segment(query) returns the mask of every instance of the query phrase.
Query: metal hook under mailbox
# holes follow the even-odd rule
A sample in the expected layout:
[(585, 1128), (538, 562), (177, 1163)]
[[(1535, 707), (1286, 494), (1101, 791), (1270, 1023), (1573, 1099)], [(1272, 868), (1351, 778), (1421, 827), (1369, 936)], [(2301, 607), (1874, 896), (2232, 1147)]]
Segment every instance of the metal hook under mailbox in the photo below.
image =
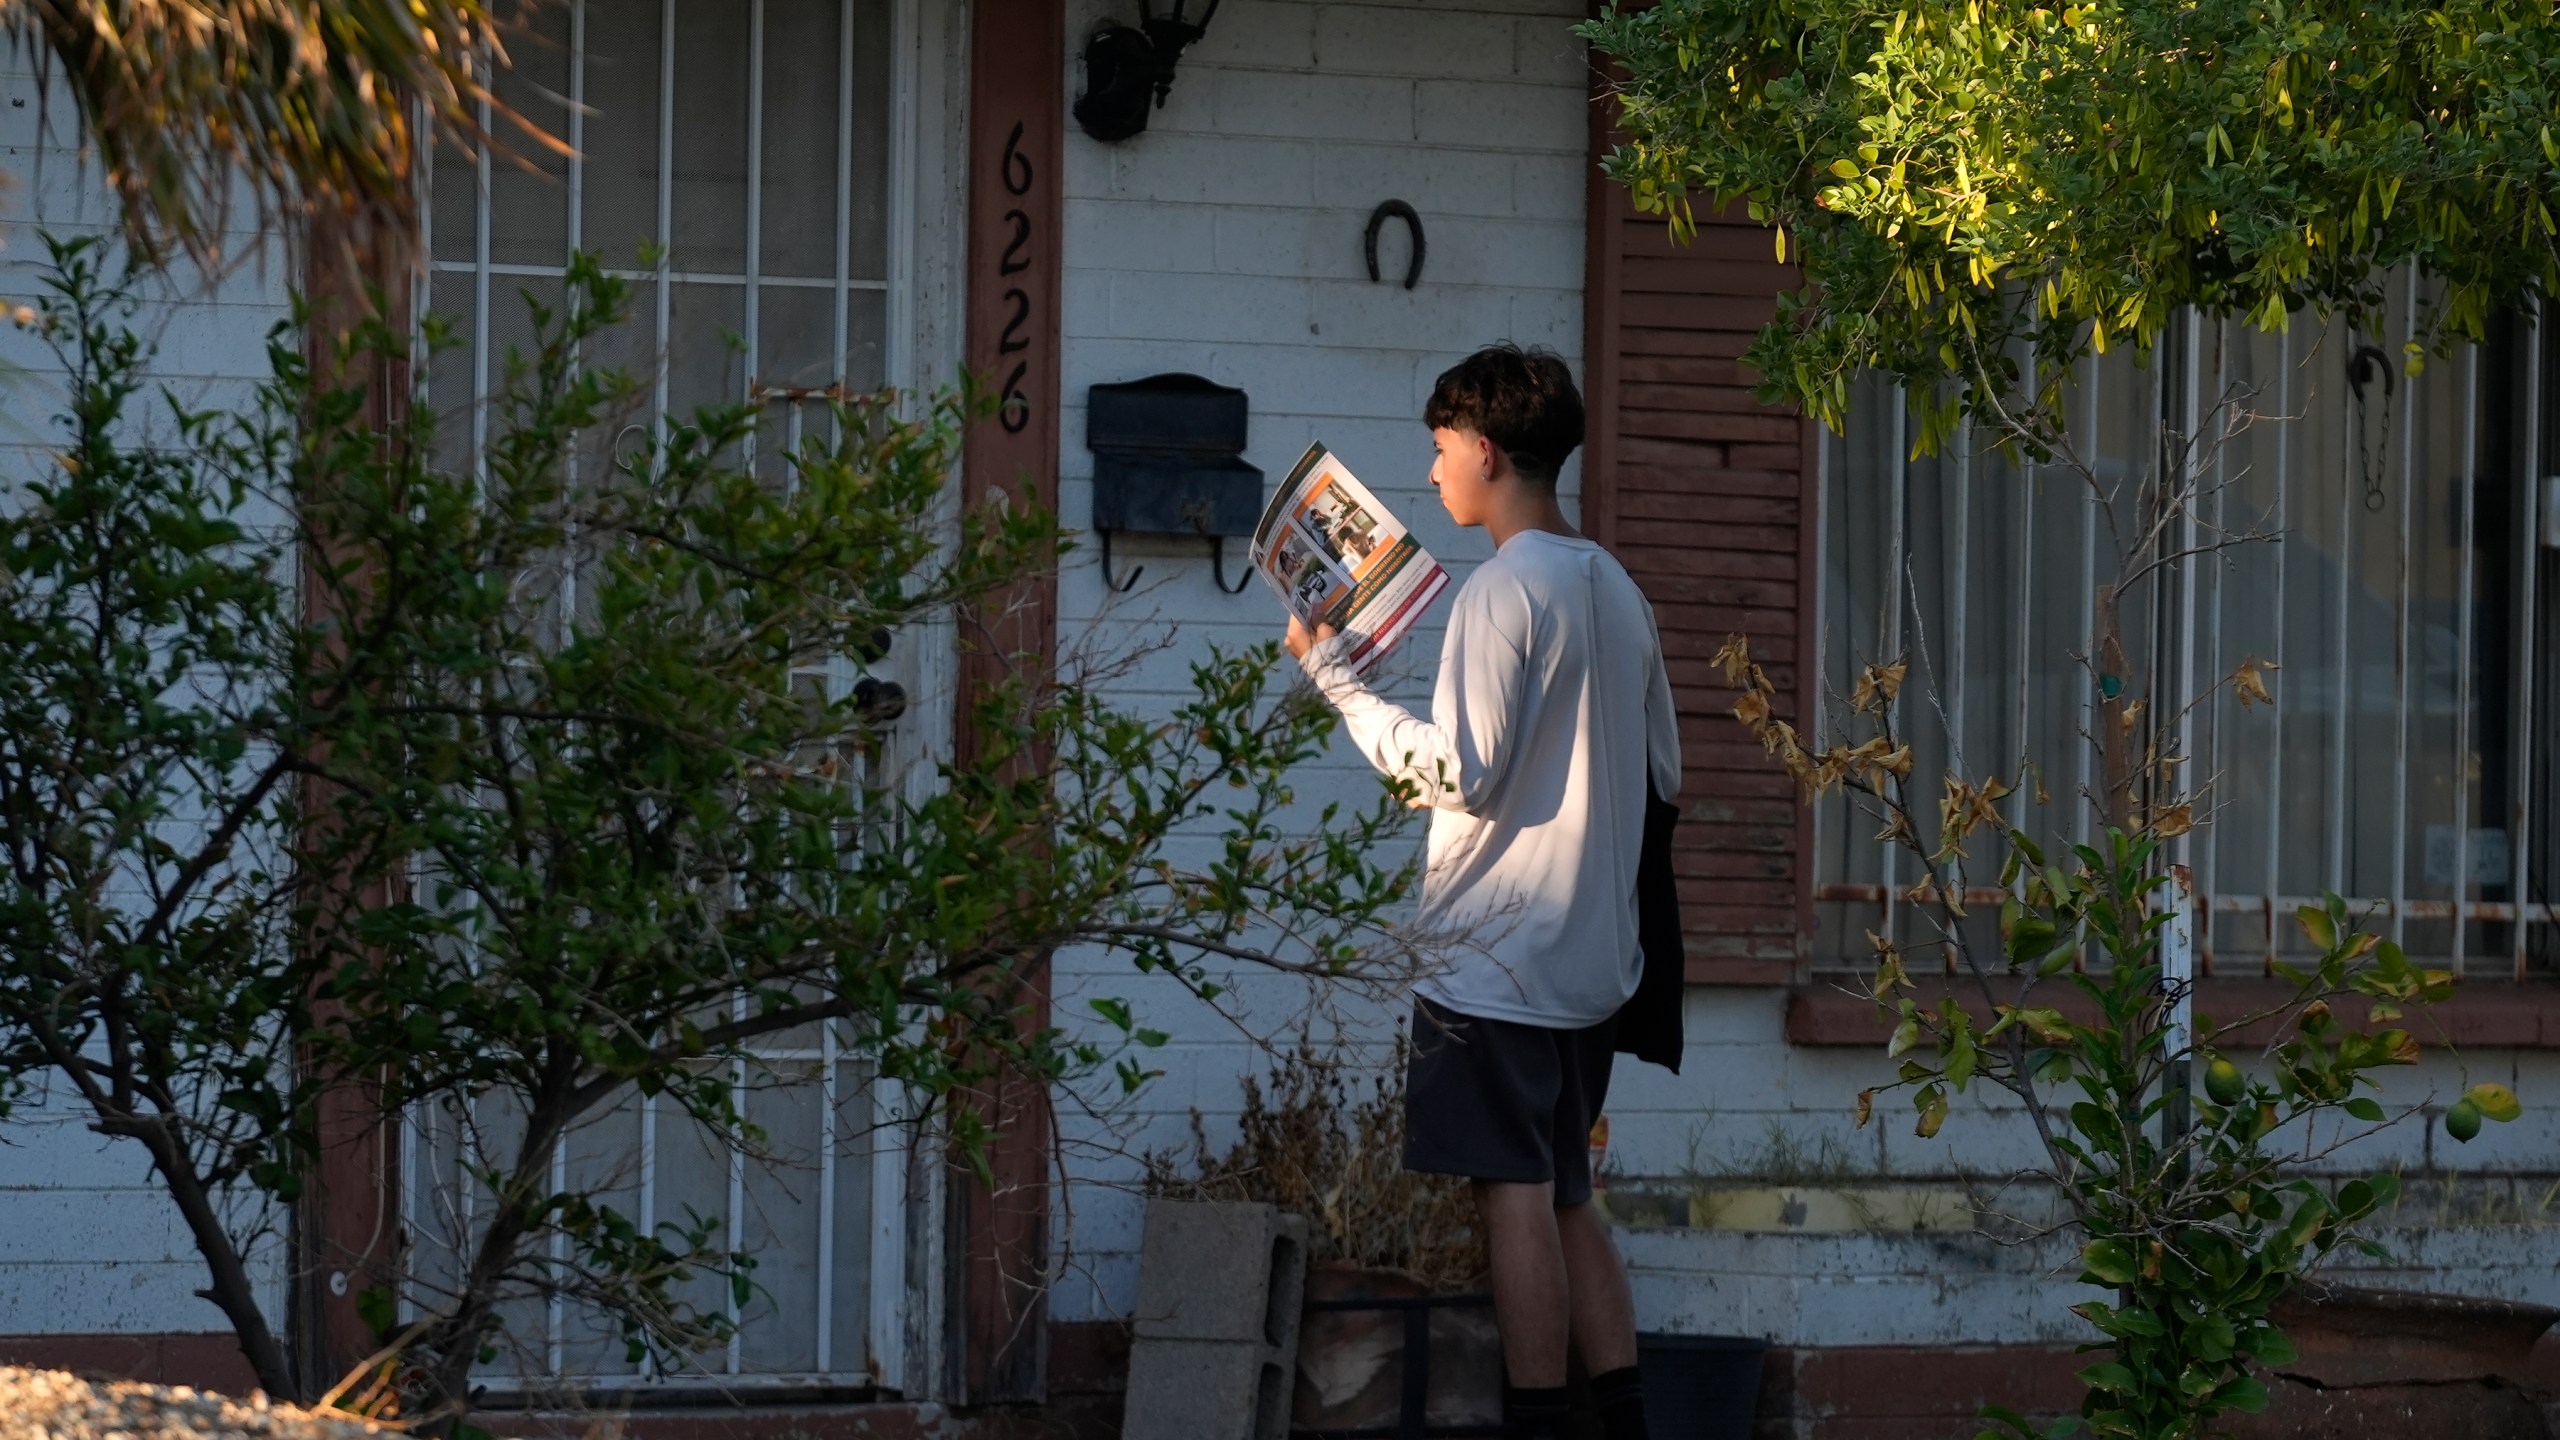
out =
[[(1111, 539), (1112, 531), (1103, 528), (1100, 533), (1102, 575), (1106, 587), (1114, 593), (1126, 593), (1135, 588), (1144, 570), (1143, 565), (1133, 567), (1124, 581), (1112, 580)], [(1240, 594), (1250, 582), (1250, 571), (1231, 587), (1225, 581), (1223, 563), (1223, 537), (1215, 534), (1203, 534), (1209, 545), (1213, 563), (1213, 579), (1218, 588), (1225, 594)]]
[(1377, 249), (1379, 233), (1388, 217), (1400, 218), (1407, 223), (1412, 242), (1412, 251), (1403, 288), (1410, 290), (1416, 287), (1424, 264), (1427, 248), (1423, 226), (1417, 211), (1408, 203), (1400, 199), (1389, 199), (1375, 208), (1367, 224), (1364, 240), (1364, 249), (1369, 277), (1374, 284), (1381, 279)]

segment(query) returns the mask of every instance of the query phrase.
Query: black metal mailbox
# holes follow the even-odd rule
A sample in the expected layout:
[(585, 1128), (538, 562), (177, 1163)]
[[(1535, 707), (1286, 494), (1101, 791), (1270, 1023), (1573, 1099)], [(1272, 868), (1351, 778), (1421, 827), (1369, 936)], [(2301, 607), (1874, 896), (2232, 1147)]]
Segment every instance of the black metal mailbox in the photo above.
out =
[(1228, 588), (1223, 573), (1223, 537), (1252, 535), (1264, 504), (1263, 472), (1240, 458), (1247, 439), (1248, 401), (1245, 392), (1191, 374), (1169, 373), (1134, 381), (1090, 386), (1087, 412), (1088, 446), (1094, 452), (1093, 527), (1100, 537), (1105, 583), (1122, 592), (1135, 585), (1144, 567), (1135, 568), (1122, 583), (1111, 578), (1111, 538), (1117, 532), (1205, 536), (1209, 542), (1217, 584), (1228, 593), (1240, 593), (1246, 580)]

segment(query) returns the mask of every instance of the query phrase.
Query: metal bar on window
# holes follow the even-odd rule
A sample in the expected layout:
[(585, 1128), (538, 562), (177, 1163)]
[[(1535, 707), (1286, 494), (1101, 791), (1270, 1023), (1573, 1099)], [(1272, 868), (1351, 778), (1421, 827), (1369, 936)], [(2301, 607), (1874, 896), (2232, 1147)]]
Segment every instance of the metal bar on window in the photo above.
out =
[[(891, 67), (888, 234), (905, 237), (916, 233), (917, 184), (915, 173), (920, 102), (913, 59), (920, 23), (918, 0), (892, 0), (892, 50), (898, 61)], [(917, 328), (914, 309), (918, 287), (915, 275), (916, 245), (898, 242), (887, 247), (889, 290), (886, 303), (887, 332), (883, 349), (884, 378), (902, 387), (921, 385), (914, 349)]]
[(1960, 419), (1957, 426), (1953, 501), (1955, 534), (1952, 557), (1941, 574), (1946, 606), (1945, 643), (1947, 672), (1946, 755), (1948, 773), (1965, 774), (1966, 672), (1968, 644), (1972, 449), (1970, 424)]
[(837, 1249), (837, 1147), (838, 1063), (835, 1021), (820, 1021), (821, 1037), (820, 1077), (821, 1085), (816, 1297), (815, 1316), (814, 1362), (817, 1372), (826, 1373), (833, 1369), (832, 1345), (834, 1284)]
[[(2514, 682), (2516, 717), (2510, 752), (2510, 902), (2521, 908), (2529, 898), (2530, 826), (2536, 748), (2533, 742), (2539, 619), (2538, 586), (2541, 529), (2541, 445), (2546, 403), (2542, 387), (2543, 321), (2549, 318), (2537, 301), (2535, 323), (2526, 328), (2522, 416), (2521, 473), (2516, 477), (2521, 493), (2515, 608)], [(2525, 979), (2529, 951), (2525, 924), (2518, 920), (2512, 931), (2512, 978)]]
[(2091, 672), (2081, 690), (2079, 741), (2072, 746), (2074, 761), (2073, 801), (2076, 813), (2074, 837), (2079, 844), (2089, 844), (2093, 833), (2092, 753), (2099, 727), (2094, 600), (2101, 456), (2100, 401), (2102, 378), (2099, 357), (2092, 355), (2088, 361), (2088, 378), (2085, 396), (2085, 440), (2082, 448), (2088, 472), (2081, 477), (2081, 535), (2079, 584), (2077, 588), (2077, 628)]
[(433, 221), (433, 181), (436, 148), (440, 141), (433, 127), (419, 127), (413, 146), (412, 161), (415, 179), (411, 197), (417, 209), (418, 253), (424, 263), (412, 268), (407, 278), (411, 302), (409, 348), (412, 405), (421, 410), (430, 408), (430, 356), (423, 319), (430, 314), (433, 303), (433, 280), (436, 237)]
[(583, 245), (583, 187), (584, 181), (587, 0), (571, 0), (570, 15), (569, 102), (567, 116), (568, 159), (566, 236), (568, 249), (572, 255)]
[[(2199, 399), (2202, 315), (2189, 307), (2180, 336), (2180, 393), (2176, 398), (2178, 422), (2185, 439), (2175, 457), (2178, 473), (2161, 476), (2178, 502), (2168, 539), (2175, 571), (2154, 581), (2155, 605), (2173, 620), (2157, 630), (2172, 652), (2154, 657), (2155, 670), (2167, 681), (2169, 723), (2167, 755), (2183, 762), (2157, 780), (2155, 795), (2191, 802), (2192, 791), (2184, 778), (2193, 764), (2190, 750), (2193, 700), (2197, 693), (2194, 666), (2198, 601), (2198, 498), (2192, 488), (2199, 476), (2196, 447), (2202, 422)], [(2192, 1045), (2194, 981), (2197, 977), (2193, 833), (2191, 828), (2169, 841), (2173, 873), (2169, 897), (2172, 909), (2161, 940), (2162, 982), (2167, 987), (2164, 1056), (2180, 1063)], [(2175, 867), (2185, 867), (2190, 881), (2182, 888), (2175, 878)], [(2163, 393), (2160, 410), (2165, 410), (2171, 399)]]
[[(565, 1296), (559, 1287), (553, 1286), (546, 1304), (546, 1366), (551, 1375), (560, 1375), (564, 1366)], [(568, 1189), (567, 1162), (567, 1140), (565, 1134), (554, 1140), (550, 1160), (549, 1181), (553, 1195), (564, 1195)], [(555, 1276), (567, 1261), (566, 1235), (562, 1227), (555, 1225), (551, 1227), (549, 1248)]]
[[(573, 256), (582, 236), (584, 49), (585, 0), (572, 0), (569, 64), (568, 160), (564, 265)], [(571, 530), (561, 560), (558, 630), (561, 645), (567, 645), (574, 629), (576, 603), (575, 529)], [(554, 1377), (563, 1372), (565, 1360), (566, 1296), (555, 1286), (546, 1303), (547, 1369)], [(567, 1135), (554, 1139), (551, 1160), (551, 1182), (554, 1195), (567, 1192)], [(568, 1263), (567, 1234), (555, 1225), (549, 1238), (550, 1255), (556, 1273)], [(478, 290), (484, 294), (489, 284), (490, 260), (485, 243), (479, 256)], [(574, 483), (578, 453), (573, 444), (562, 457), (568, 475)]]
[[(696, 271), (670, 268), (652, 269), (600, 266), (602, 274), (634, 281), (655, 281), (662, 276), (679, 284), (745, 286), (749, 277), (742, 271)], [(430, 267), (437, 273), (476, 274), (485, 269), (489, 275), (558, 278), (566, 272), (563, 265), (517, 262), (493, 262), (484, 268), (468, 261), (439, 260)], [(824, 291), (834, 289), (839, 282), (828, 278), (762, 274), (755, 279), (760, 288), (792, 288)], [(842, 283), (854, 291), (875, 292), (887, 289), (887, 281), (852, 278)]]
[[(2337, 701), (2332, 720), (2331, 767), (2326, 805), (2329, 812), (2327, 871), (2327, 888), (2339, 894), (2349, 892), (2345, 871), (2345, 843), (2351, 817), (2346, 790), (2348, 718), (2356, 697), (2350, 680), (2351, 582), (2353, 571), (2353, 522), (2363, 481), (2363, 417), (2352, 386), (2342, 397), (2341, 463), (2360, 467), (2350, 483), (2340, 487), (2338, 542), (2334, 566), (2336, 573), (2335, 600), (2331, 613), (2337, 631), (2334, 652)], [(2345, 337), (2350, 360), (2356, 343), (2353, 329)]]
[(492, 125), (491, 103), (485, 93), (477, 103), (477, 121), (483, 136), (475, 143), (475, 217), (473, 293), (473, 366), (471, 424), (472, 445), (471, 464), (475, 488), (485, 484), (489, 394), (490, 342), (489, 328), (492, 209), (491, 148), (486, 137)]
[[(1837, 499), (1834, 487), (1839, 481), (1833, 453), (1847, 440), (1845, 434), (1835, 436), (1826, 430), (1815, 449), (1817, 503), (1814, 512), (1816, 571), (1813, 595), (1814, 646), (1808, 735), (1816, 751), (1832, 743), (1827, 723), (1833, 641), (1827, 625), (1831, 607), (1829, 582), (1831, 518)], [(1826, 831), (1831, 824), (1832, 805), (1814, 802), (1811, 808), (1812, 851), (1817, 868), (1828, 859)], [(1845, 793), (1839, 799), (1842, 812), (1850, 808)]]
[(2274, 578), (2274, 635), (2272, 663), (2279, 679), (2273, 690), (2270, 726), (2273, 742), (2267, 748), (2268, 780), (2264, 881), (2265, 953), (2262, 970), (2272, 975), (2278, 951), (2277, 893), (2281, 886), (2285, 739), (2285, 706), (2290, 687), (2284, 668), (2290, 607), (2288, 558), (2291, 547), (2284, 539), (2289, 523), (2289, 498), (2293, 480), (2291, 461), (2292, 406), (2290, 326), (2278, 331), (2277, 406), (2278, 423), (2275, 433)]
[[(662, 428), (669, 404), (668, 350), (671, 325), (672, 212), (673, 203), (676, 23), (676, 0), (661, 0), (658, 112), (658, 165), (655, 222), (657, 252), (655, 269), (652, 421)], [(657, 1095), (644, 1093), (642, 1100), (642, 1139), (641, 1230), (644, 1235), (655, 1235)], [(660, 1367), (646, 1354), (640, 1362), (646, 1372), (658, 1372)]]
[[(657, 1176), (657, 1107), (655, 1094), (643, 1092), (640, 1105), (640, 1153), (637, 1202), (639, 1233), (653, 1238), (657, 1232), (656, 1184)], [(652, 1350), (645, 1350), (636, 1362), (639, 1373), (645, 1376), (657, 1372)]]
[[(2035, 503), (2041, 480), (2032, 455), (2020, 454), (2021, 497), (2018, 602), (2015, 609), (2017, 628), (2015, 655), (2017, 677), (2014, 738), (2022, 768), (2034, 764), (2034, 749), (2030, 740), (2033, 618), (2039, 608), (2035, 604)], [(2022, 772), (2011, 798), (2011, 826), (2023, 829), (2033, 788)], [(2027, 395), (2037, 394), (2037, 353), (2032, 339), (2026, 346), (2024, 369)]]
[[(2415, 483), (2414, 444), (2417, 396), (2404, 392), (2399, 428), (2400, 454), (2400, 515), (2394, 639), (2394, 740), (2391, 833), (2390, 893), (2393, 903), (2391, 939), (2402, 942), (2405, 936), (2405, 914), (2401, 906), (2407, 895), (2407, 824), (2410, 778), (2410, 703), (2411, 693), (2410, 635)], [(2408, 270), (2404, 295), (2404, 343), (2414, 342), (2418, 277), (2413, 263)]]
[[(2212, 424), (2211, 542), (2219, 547), (2226, 532), (2228, 486), (2227, 445), (2232, 430), (2220, 398), (2229, 392), (2222, 359), (2227, 353), (2228, 321), (2214, 325), (2214, 402), (2208, 407), (2204, 400), (2204, 356), (2190, 357), (2189, 412), (2195, 425)], [(2226, 567), (2216, 564), (2209, 567), (2210, 591), (2202, 633), (2210, 655), (2204, 673), (2202, 761), (2189, 761), (2187, 775), (2217, 773), (2222, 765), (2220, 722), (2224, 706), (2222, 631)], [(2220, 892), (2218, 827), (2208, 824), (2195, 842), (2204, 852), (2192, 869), (2195, 895), (2209, 897)], [(2195, 939), (2199, 975), (2215, 974), (2216, 950), (2214, 928), (2208, 921)], [(2185, 564), (2189, 571), (2206, 563), (2204, 555), (2194, 555)], [(2190, 531), (2202, 531), (2202, 523), (2190, 523)], [(2189, 620), (2190, 653), (2195, 632)], [(2197, 442), (2191, 429), (2190, 452)], [(2190, 594), (2199, 582), (2190, 580)], [(2198, 768), (2208, 762), (2213, 771)]]
[[(1886, 663), (1901, 663), (1906, 553), (1906, 501), (1908, 486), (1908, 397), (1899, 384), (1893, 389), (1889, 499), (1887, 592), (1881, 618), (1882, 658)], [(1879, 840), (1884, 897), (1883, 932), (1889, 942), (1895, 938), (1897, 853), (1894, 840)], [(1899, 719), (1899, 699), (1883, 701), (1887, 724)]]
[[(745, 1152), (736, 1135), (728, 1140), (728, 1180), (723, 1238), (729, 1254), (724, 1258), (734, 1267), (736, 1254), (744, 1249), (743, 1228), (745, 1217)], [(723, 1306), (730, 1326), (724, 1358), (725, 1372), (733, 1376), (742, 1372), (742, 1309), (735, 1284), (723, 1285)], [(747, 1062), (743, 1056), (730, 1061), (731, 1102), (736, 1122), (742, 1131), (747, 1122)], [(743, 1023), (748, 1014), (747, 998), (742, 990), (732, 996), (732, 1019)]]
[[(743, 338), (746, 360), (743, 370), (742, 403), (757, 405), (763, 378), (761, 339), (761, 271), (763, 140), (766, 16), (766, 0), (750, 0), (747, 135)], [(742, 441), (746, 470), (754, 472), (764, 416), (760, 406)]]
[[(1960, 776), (1965, 774), (1966, 680), (1969, 617), (1968, 588), (1970, 574), (1972, 450), (1971, 425), (1960, 416), (1956, 429), (1956, 472), (1953, 485), (1955, 539), (1951, 561), (1942, 570), (1942, 588), (1946, 606), (1945, 647), (1949, 704), (1944, 719), (1946, 731), (1946, 772)], [(1952, 944), (1942, 948), (1942, 962), (1946, 975), (1956, 974), (1957, 950)], [(1913, 600), (1916, 609), (1919, 599), (1915, 582)]]
[(668, 413), (670, 393), (669, 362), (673, 244), (674, 119), (676, 108), (676, 0), (661, 0), (658, 178), (656, 202), (655, 336), (653, 402), (653, 419), (662, 426)]
[(2462, 393), (2462, 455), (2459, 504), (2460, 524), (2457, 595), (2456, 686), (2455, 718), (2449, 768), (2453, 792), (2454, 863), (2453, 880), (2455, 911), (2450, 967), (2457, 977), (2465, 972), (2467, 956), (2467, 917), (2465, 909), (2471, 889), (2469, 846), (2471, 766), (2471, 674), (2477, 455), (2478, 345), (2465, 345)]
[[(853, 0), (839, 0), (839, 66), (835, 194), (834, 282), (832, 323), (833, 375), (841, 391), (850, 383), (850, 260), (852, 212), (854, 109), (853, 74), (855, 12)], [(832, 435), (837, 444), (843, 439), (840, 413), (834, 420)]]

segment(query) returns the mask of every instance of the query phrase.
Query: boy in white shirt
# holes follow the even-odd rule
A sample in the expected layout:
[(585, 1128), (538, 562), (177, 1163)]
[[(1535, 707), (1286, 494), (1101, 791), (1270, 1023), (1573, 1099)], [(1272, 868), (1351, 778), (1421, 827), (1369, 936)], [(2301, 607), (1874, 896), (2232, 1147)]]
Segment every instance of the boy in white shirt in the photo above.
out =
[(1497, 551), (1461, 587), (1453, 604), (1429, 720), (1380, 697), (1354, 672), (1333, 629), (1291, 622), (1286, 645), (1342, 716), (1353, 743), (1385, 774), (1409, 781), (1432, 812), (1421, 919), (1462, 944), (1451, 966), (1418, 982), (1407, 1093), (1407, 1169), (1469, 1176), (1487, 1235), (1508, 1380), (1505, 1430), (1521, 1440), (1562, 1435), (1568, 1346), (1580, 1355), (1613, 1440), (1644, 1440), (1628, 1284), (1605, 1222), (1591, 1206), (1588, 1135), (1604, 1101), (1612, 1062), (1613, 1017), (1637, 988), (1636, 879), (1648, 790), (1676, 798), (1680, 777), (1676, 717), (1651, 608), (1614, 558), (1567, 524), (1554, 489), (1560, 467), (1583, 439), (1584, 407), (1560, 358), (1505, 344), (1481, 350), (1440, 376), (1424, 415), (1438, 450), (1431, 478), (1453, 520), (1489, 532)]

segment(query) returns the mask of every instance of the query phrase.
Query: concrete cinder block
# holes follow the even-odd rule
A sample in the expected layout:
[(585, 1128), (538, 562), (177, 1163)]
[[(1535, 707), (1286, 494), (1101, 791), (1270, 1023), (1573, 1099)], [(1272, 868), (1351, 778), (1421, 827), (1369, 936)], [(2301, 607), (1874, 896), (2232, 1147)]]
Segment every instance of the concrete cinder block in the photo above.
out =
[(1275, 1440), (1287, 1431), (1289, 1368), (1271, 1359), (1270, 1347), (1248, 1341), (1139, 1340), (1133, 1345), (1122, 1440)]
[(1293, 1327), (1303, 1283), (1306, 1221), (1267, 1204), (1158, 1201), (1150, 1202), (1145, 1219), (1139, 1313), (1135, 1317), (1135, 1335), (1141, 1339), (1252, 1341), (1278, 1344)]
[(1160, 1201), (1150, 1201), (1145, 1224), (1123, 1440), (1280, 1440), (1285, 1435), (1304, 1282), (1307, 1221), (1266, 1204)]

